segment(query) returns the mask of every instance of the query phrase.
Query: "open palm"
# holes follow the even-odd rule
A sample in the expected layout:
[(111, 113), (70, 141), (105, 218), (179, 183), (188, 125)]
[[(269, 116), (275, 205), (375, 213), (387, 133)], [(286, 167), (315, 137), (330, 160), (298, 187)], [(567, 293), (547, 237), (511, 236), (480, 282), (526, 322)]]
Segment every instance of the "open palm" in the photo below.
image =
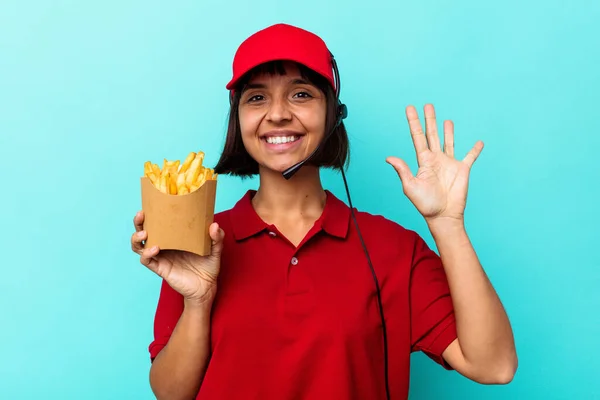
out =
[(438, 134), (434, 107), (429, 104), (424, 107), (426, 126), (426, 132), (423, 131), (416, 109), (412, 106), (407, 107), (406, 113), (419, 167), (416, 175), (412, 174), (406, 162), (396, 157), (389, 157), (385, 160), (394, 167), (402, 182), (404, 193), (426, 219), (448, 218), (462, 220), (466, 204), (469, 176), (471, 168), (483, 148), (483, 143), (479, 140), (462, 161), (454, 158), (454, 129), (452, 121), (444, 121), (444, 144), (442, 148)]

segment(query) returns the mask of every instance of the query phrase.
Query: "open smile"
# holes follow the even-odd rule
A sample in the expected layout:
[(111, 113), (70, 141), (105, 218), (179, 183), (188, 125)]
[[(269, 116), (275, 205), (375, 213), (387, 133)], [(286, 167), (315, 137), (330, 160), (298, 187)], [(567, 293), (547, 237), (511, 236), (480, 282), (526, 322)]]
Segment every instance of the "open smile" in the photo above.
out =
[(277, 133), (270, 133), (265, 135), (261, 137), (261, 141), (265, 144), (268, 149), (278, 151), (282, 151), (291, 149), (299, 145), (302, 140), (304, 136), (303, 134), (288, 132), (279, 132)]

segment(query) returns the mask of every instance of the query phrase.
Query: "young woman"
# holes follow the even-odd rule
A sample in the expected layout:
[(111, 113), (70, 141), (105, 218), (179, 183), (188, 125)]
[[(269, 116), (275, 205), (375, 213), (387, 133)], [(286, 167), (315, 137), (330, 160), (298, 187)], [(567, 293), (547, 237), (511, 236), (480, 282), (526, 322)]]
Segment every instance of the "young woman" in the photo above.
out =
[[(278, 24), (257, 32), (242, 43), (235, 56), (230, 90), (231, 114), (224, 151), (215, 169), (220, 174), (243, 176), (260, 175), (259, 189), (247, 192), (232, 209), (216, 214), (210, 229), (213, 244), (211, 256), (203, 257), (183, 252), (144, 248), (143, 213), (135, 215), (132, 247), (141, 257), (141, 263), (163, 279), (155, 320), (155, 336), (149, 348), (152, 363), (149, 381), (157, 399), (407, 399), (411, 351), (422, 351), (438, 363), (482, 384), (502, 384), (510, 382), (518, 366), (510, 322), (470, 243), (463, 220), (470, 169), (483, 147), (479, 141), (462, 161), (454, 158), (452, 122), (444, 122), (444, 145), (439, 138), (433, 105), (425, 106), (425, 132), (414, 107), (407, 107), (406, 114), (420, 169), (415, 176), (399, 158), (386, 159), (398, 173), (404, 192), (425, 219), (441, 256), (434, 253), (416, 233), (380, 216), (352, 209), (321, 186), (320, 168), (344, 169), (348, 160), (348, 138), (340, 116), (339, 89), (332, 57), (325, 43), (316, 35), (293, 26)], [(292, 176), (283, 177), (283, 171), (308, 159)]]

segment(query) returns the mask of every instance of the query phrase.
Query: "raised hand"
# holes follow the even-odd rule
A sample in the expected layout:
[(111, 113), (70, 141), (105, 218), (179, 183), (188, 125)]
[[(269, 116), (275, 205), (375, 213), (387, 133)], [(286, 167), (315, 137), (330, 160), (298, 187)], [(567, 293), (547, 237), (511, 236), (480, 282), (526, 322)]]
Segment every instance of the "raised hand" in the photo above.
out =
[(216, 291), (216, 285), (220, 267), (220, 262), (224, 236), (223, 230), (214, 222), (210, 227), (209, 232), (212, 239), (212, 245), (211, 254), (207, 256), (200, 256), (189, 252), (174, 250), (161, 250), (157, 248), (144, 248), (143, 241), (147, 240), (147, 234), (143, 229), (144, 214), (141, 210), (134, 218), (135, 233), (131, 236), (131, 245), (134, 252), (140, 255), (140, 262), (152, 271), (164, 279), (175, 290), (183, 296), (186, 301), (197, 304), (212, 300)]
[(389, 157), (385, 160), (395, 168), (401, 180), (405, 194), (425, 218), (429, 222), (440, 219), (458, 220), (462, 222), (466, 205), (469, 175), (473, 164), (483, 149), (483, 142), (478, 141), (462, 161), (454, 158), (454, 129), (452, 121), (444, 121), (444, 144), (442, 149), (437, 129), (434, 106), (429, 104), (424, 107), (426, 130), (424, 134), (416, 109), (412, 106), (406, 107), (406, 114), (418, 162), (418, 170), (416, 175), (412, 174), (406, 162), (396, 157)]

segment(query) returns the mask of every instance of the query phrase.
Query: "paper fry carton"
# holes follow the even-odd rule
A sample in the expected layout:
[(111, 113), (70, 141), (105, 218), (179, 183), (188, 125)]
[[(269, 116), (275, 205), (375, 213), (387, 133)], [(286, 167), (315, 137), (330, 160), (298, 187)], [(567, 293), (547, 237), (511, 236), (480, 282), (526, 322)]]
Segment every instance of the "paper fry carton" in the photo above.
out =
[(162, 250), (182, 250), (205, 256), (210, 254), (211, 248), (211, 239), (209, 233), (209, 228), (214, 219), (214, 213), (216, 194), (216, 180), (206, 180), (200, 188), (188, 194), (180, 195), (167, 194), (160, 191), (154, 186), (148, 177), (141, 177), (141, 186), (142, 208), (145, 216), (144, 223), (144, 229), (147, 233), (147, 239), (145, 247), (149, 248), (156, 245)]

